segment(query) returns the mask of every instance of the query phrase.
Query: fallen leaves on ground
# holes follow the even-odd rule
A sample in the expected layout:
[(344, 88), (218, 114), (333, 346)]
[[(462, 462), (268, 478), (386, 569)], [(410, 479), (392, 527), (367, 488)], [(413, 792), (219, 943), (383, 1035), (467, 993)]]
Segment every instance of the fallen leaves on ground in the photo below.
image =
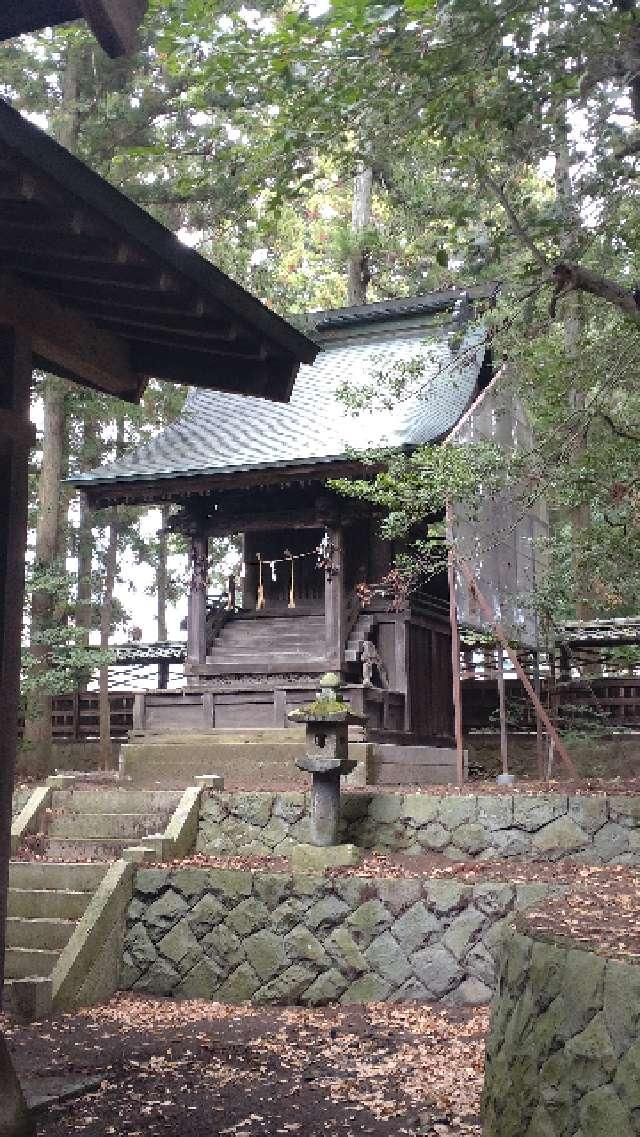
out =
[(231, 1006), (197, 1000), (182, 1002), (121, 996), (107, 1004), (30, 1026), (6, 1026), (19, 1070), (32, 1086), (54, 1076), (76, 1081), (100, 1077), (99, 1085), (81, 1098), (51, 1107), (41, 1130), (51, 1137), (80, 1132), (90, 1137), (111, 1134), (152, 1137), (261, 1137), (273, 1134), (291, 1137), (389, 1137), (393, 1134), (420, 1137), (480, 1137), (478, 1113), (488, 1015), (486, 1008), (465, 1010), (422, 1004), (371, 1004), (319, 1009)]

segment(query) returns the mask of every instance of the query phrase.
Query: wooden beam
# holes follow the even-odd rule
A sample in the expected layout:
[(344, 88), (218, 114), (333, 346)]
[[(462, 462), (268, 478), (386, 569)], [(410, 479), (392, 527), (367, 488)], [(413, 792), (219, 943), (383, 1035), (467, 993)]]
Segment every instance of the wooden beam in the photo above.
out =
[(3, 325), (0, 329), (0, 402), (5, 413), (4, 424), (8, 425), (10, 420), (20, 422), (22, 429), (13, 442), (7, 440), (0, 457), (0, 995), (2, 990), (5, 927), (9, 861), (13, 782), (18, 725), (20, 658), (25, 557), (27, 530), (29, 397), (32, 365), (29, 337)]
[(134, 401), (138, 401), (144, 386), (144, 378), (132, 368), (127, 343), (99, 328), (76, 311), (66, 307), (44, 294), (26, 287), (7, 274), (0, 274), (0, 322), (13, 327), (31, 337), (33, 354), (43, 361), (51, 370), (74, 378), (76, 382)]
[(137, 42), (137, 30), (147, 9), (147, 0), (79, 0), (79, 6), (93, 33), (107, 54), (113, 57), (130, 54), (135, 49)]
[(131, 356), (135, 369), (141, 373), (194, 385), (199, 385), (284, 400), (288, 398), (297, 365), (292, 364), (290, 359), (274, 359), (246, 361), (223, 358), (213, 359), (205, 354), (184, 346), (176, 348), (164, 347), (140, 343), (131, 347)]
[[(114, 240), (95, 234), (75, 233), (70, 226), (67, 231), (52, 232), (51, 228), (43, 225), (37, 234), (32, 227), (21, 224), (5, 224), (0, 215), (0, 256), (6, 257), (12, 254), (31, 256), (35, 248), (42, 261), (42, 234), (46, 232), (46, 254), (52, 258), (62, 258), (65, 263), (85, 262), (103, 265), (142, 266), (149, 263), (149, 258), (144, 256), (129, 243)], [(19, 270), (22, 262), (17, 262)]]
[(7, 267), (11, 270), (18, 271), (22, 278), (33, 280), (38, 286), (42, 282), (46, 287), (57, 288), (60, 283), (74, 282), (81, 285), (88, 294), (94, 286), (111, 285), (117, 289), (134, 290), (137, 298), (140, 290), (156, 293), (169, 293), (184, 295), (185, 290), (179, 280), (172, 274), (160, 270), (151, 264), (135, 265), (125, 262), (84, 261), (72, 258), (55, 258), (46, 254), (35, 253), (27, 249), (18, 256), (17, 262)]
[(21, 0), (3, 6), (7, 9), (0, 14), (0, 40), (31, 32), (84, 18), (104, 51), (112, 57), (129, 54), (135, 49), (137, 38), (136, 33), (147, 8), (147, 0)]
[(201, 316), (195, 315), (195, 304), (190, 315), (186, 310), (177, 315), (165, 309), (160, 313), (155, 313), (147, 308), (139, 309), (95, 301), (83, 301), (79, 299), (76, 306), (89, 318), (95, 319), (101, 326), (112, 327), (115, 333), (126, 337), (132, 328), (154, 331), (173, 332), (183, 338), (191, 337), (205, 341), (218, 341), (222, 343), (237, 341), (240, 347), (250, 348), (251, 342), (248, 337), (239, 338), (235, 327), (226, 322), (205, 315)]

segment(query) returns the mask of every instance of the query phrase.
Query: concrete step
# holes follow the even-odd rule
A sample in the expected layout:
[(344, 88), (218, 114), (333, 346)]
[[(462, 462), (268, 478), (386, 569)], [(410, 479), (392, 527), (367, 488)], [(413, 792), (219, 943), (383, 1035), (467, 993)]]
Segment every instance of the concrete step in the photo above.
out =
[(213, 728), (206, 732), (184, 732), (180, 734), (144, 732), (137, 736), (133, 731), (131, 737), (133, 745), (181, 746), (205, 746), (259, 744), (276, 745), (280, 743), (288, 744), (305, 738), (305, 727), (293, 725), (289, 727), (239, 728)]
[(106, 872), (106, 866), (98, 864), (80, 863), (55, 863), (44, 861), (11, 861), (9, 875), (10, 889), (42, 890), (53, 890), (92, 893), (98, 886)]
[(48, 840), (47, 851), (47, 856), (51, 861), (64, 862), (75, 862), (80, 860), (95, 863), (104, 863), (119, 859), (122, 855), (123, 850), (131, 845), (131, 838), (115, 839), (79, 839), (60, 837), (53, 837)]
[(59, 951), (16, 947), (11, 947), (6, 950), (5, 957), (5, 971), (7, 979), (21, 979), (31, 977), (49, 977), (59, 956)]
[(275, 649), (273, 651), (257, 653), (253, 650), (249, 650), (245, 653), (227, 651), (222, 648), (207, 656), (207, 662), (232, 667), (236, 665), (242, 667), (245, 674), (250, 674), (252, 670), (252, 664), (263, 664), (271, 660), (281, 663), (290, 664), (294, 670), (303, 663), (305, 667), (320, 667), (324, 665), (324, 657), (309, 654), (305, 651), (296, 651), (292, 652)]
[(248, 631), (269, 628), (294, 628), (298, 625), (319, 627), (324, 626), (325, 618), (323, 613), (306, 613), (301, 615), (281, 616), (260, 616), (240, 618), (230, 618), (223, 626), (225, 630), (247, 629)]
[(58, 952), (66, 945), (76, 925), (74, 920), (40, 918), (9, 917), (6, 922), (6, 943), (8, 948), (23, 948), (52, 951)]
[(116, 814), (146, 814), (159, 813), (167, 815), (173, 811), (178, 803), (180, 795), (174, 791), (149, 791), (124, 788), (106, 789), (75, 789), (54, 791), (51, 804), (53, 810), (65, 810), (77, 812)]
[(258, 631), (235, 628), (226, 628), (215, 638), (220, 642), (230, 642), (230, 644), (259, 644), (259, 642), (272, 642), (276, 641), (280, 644), (288, 644), (288, 642), (298, 642), (305, 644), (318, 638), (318, 634), (323, 629), (315, 628), (303, 628), (290, 631), (283, 631), (278, 629), (264, 628)]
[(70, 838), (76, 840), (137, 840), (151, 833), (163, 831), (171, 814), (167, 811), (155, 814), (97, 813), (81, 813), (65, 811), (59, 815), (54, 815), (49, 819), (48, 836), (50, 840), (54, 838)]
[(8, 892), (8, 917), (35, 917), (51, 919), (78, 920), (84, 912), (91, 896), (91, 892), (64, 890), (26, 889), (10, 888)]
[(268, 771), (286, 783), (292, 779), (301, 784), (308, 782), (308, 776), (297, 770), (295, 760), (303, 753), (304, 741), (287, 730), (288, 742), (232, 742), (195, 744), (191, 742), (181, 745), (177, 743), (165, 744), (163, 739), (152, 743), (129, 743), (121, 748), (123, 775), (137, 785), (167, 784), (188, 786), (198, 774), (221, 773), (232, 785), (238, 777), (256, 777), (258, 786), (261, 773)]

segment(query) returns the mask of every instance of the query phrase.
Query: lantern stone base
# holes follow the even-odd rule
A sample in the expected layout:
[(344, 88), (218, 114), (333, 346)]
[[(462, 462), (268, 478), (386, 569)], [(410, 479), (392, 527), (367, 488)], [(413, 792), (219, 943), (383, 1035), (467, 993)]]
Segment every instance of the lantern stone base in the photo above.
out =
[(292, 847), (290, 858), (292, 869), (299, 872), (318, 872), (328, 868), (340, 866), (356, 866), (362, 861), (362, 851), (358, 846), (346, 843), (328, 846), (320, 846), (309, 844), (301, 843)]

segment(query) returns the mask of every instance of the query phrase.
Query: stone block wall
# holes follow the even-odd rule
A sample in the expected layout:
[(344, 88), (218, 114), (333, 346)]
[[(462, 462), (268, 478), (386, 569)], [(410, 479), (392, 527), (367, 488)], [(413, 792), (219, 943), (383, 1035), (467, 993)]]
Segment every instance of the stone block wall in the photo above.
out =
[(413, 877), (393, 879), (259, 872), (206, 868), (145, 868), (137, 870), (133, 898), (128, 910), (121, 987), (150, 994), (223, 1001), (315, 1005), (376, 1000), (436, 1000), (472, 1004), (487, 1002), (494, 987), (493, 951), (517, 910), (564, 891), (563, 885), (485, 883), (473, 884)]
[(15, 819), (27, 803), (31, 793), (31, 787), (22, 785), (14, 787), (12, 798), (12, 818)]
[[(640, 796), (537, 794), (457, 795), (344, 793), (343, 802), (342, 839), (365, 848), (383, 852), (402, 851), (412, 854), (438, 852), (454, 859), (493, 859), (523, 857), (544, 860), (567, 858), (591, 864), (640, 864)], [(213, 792), (203, 795), (196, 850), (212, 855), (288, 855), (292, 843), (308, 841), (308, 793)]]
[(640, 962), (605, 958), (593, 952), (554, 944), (536, 936), (513, 932), (503, 940), (487, 1055), (483, 1108), (485, 1137), (636, 1137), (640, 1132)]

